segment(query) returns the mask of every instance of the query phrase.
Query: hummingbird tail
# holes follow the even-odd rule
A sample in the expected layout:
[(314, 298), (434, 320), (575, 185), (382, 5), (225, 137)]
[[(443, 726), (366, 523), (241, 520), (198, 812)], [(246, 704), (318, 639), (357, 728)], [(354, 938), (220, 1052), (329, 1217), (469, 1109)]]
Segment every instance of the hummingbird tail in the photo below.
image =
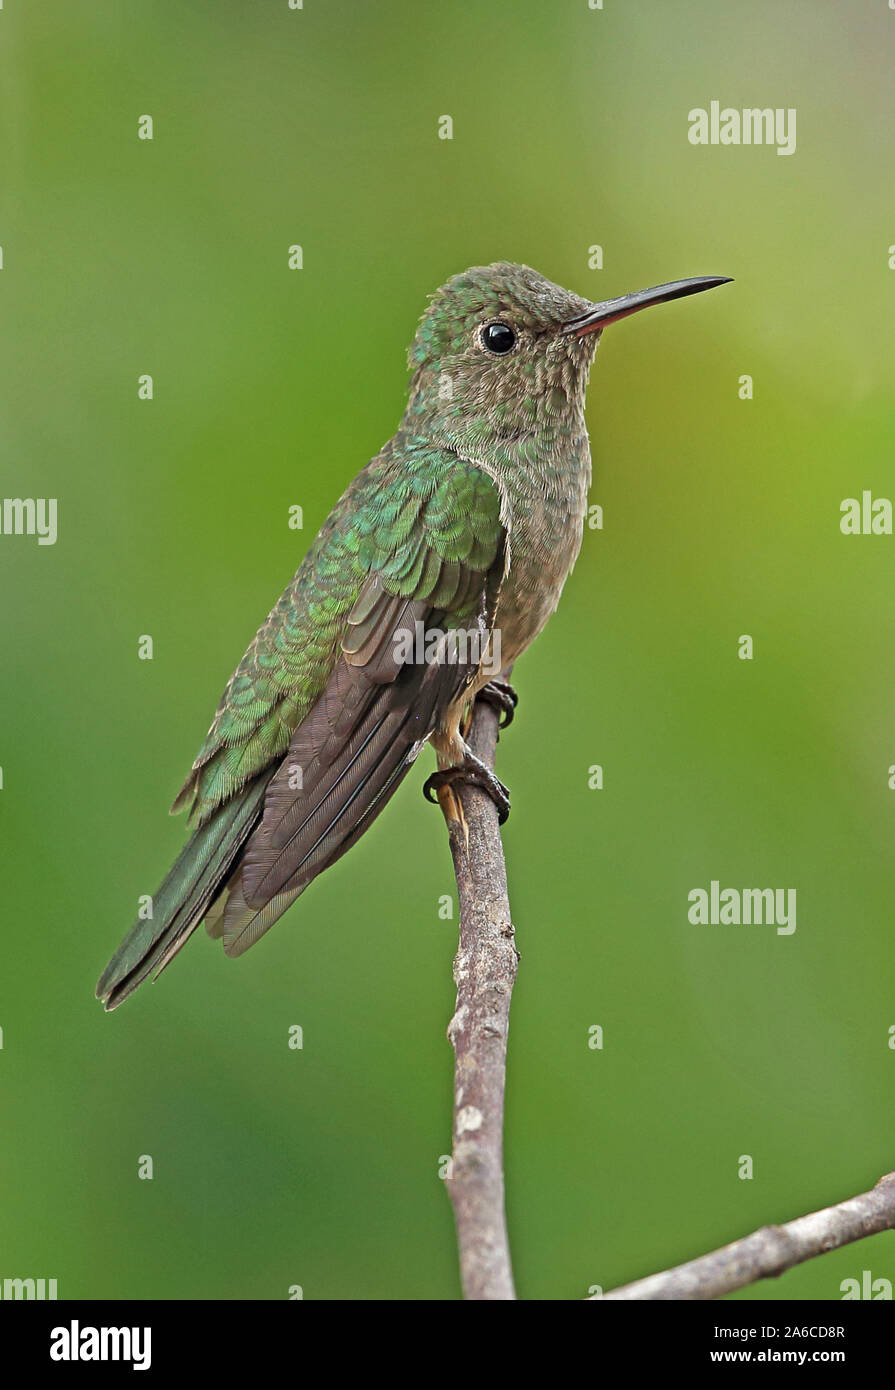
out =
[(244, 843), (260, 816), (262, 799), (270, 775), (268, 771), (252, 781), (195, 831), (151, 901), (152, 916), (146, 919), (138, 918), (113, 956), (97, 984), (96, 995), (111, 1012), (151, 974), (160, 973), (195, 930), (218, 895)]
[[(315, 878), (343, 855), (369, 828), (408, 772), (434, 724), (437, 709), (457, 683), (456, 667), (408, 667), (401, 679), (379, 688), (350, 733), (303, 788), (293, 788), (289, 776), (290, 766), (311, 764), (308, 749), (320, 743), (313, 719), (295, 733), (289, 754), (267, 787), (263, 817), (245, 847), (226, 887), (207, 917), (206, 926), (210, 936), (221, 939), (227, 956), (241, 955), (264, 934)], [(323, 701), (318, 718), (321, 724), (328, 713)]]

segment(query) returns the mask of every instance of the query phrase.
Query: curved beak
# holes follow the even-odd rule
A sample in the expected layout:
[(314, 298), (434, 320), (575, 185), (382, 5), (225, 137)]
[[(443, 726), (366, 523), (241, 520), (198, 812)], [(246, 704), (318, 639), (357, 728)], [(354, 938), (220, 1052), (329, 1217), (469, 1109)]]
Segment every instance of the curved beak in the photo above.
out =
[(667, 283), (595, 304), (563, 325), (561, 332), (581, 337), (602, 329), (606, 326), (648, 307), (701, 292), (731, 281), (731, 277), (696, 277)]

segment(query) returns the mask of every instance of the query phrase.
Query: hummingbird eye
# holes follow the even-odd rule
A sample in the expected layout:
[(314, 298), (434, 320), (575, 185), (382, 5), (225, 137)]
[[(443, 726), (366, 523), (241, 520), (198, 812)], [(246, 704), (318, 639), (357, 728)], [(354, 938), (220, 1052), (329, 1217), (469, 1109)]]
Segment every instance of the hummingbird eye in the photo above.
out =
[(507, 324), (503, 322), (491, 322), (483, 327), (480, 334), (482, 345), (490, 352), (497, 355), (503, 355), (511, 351), (516, 342), (516, 335), (513, 329)]

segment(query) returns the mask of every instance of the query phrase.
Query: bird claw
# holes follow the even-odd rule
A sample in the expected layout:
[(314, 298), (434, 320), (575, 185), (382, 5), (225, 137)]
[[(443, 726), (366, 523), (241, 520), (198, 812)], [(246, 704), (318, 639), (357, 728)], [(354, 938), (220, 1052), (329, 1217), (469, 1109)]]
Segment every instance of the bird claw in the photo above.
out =
[(490, 705), (503, 715), (499, 722), (499, 728), (506, 728), (512, 722), (518, 702), (518, 695), (514, 687), (508, 682), (497, 680), (491, 680), (476, 694), (476, 699), (481, 700)]
[(510, 813), (510, 795), (507, 788), (483, 762), (467, 750), (463, 763), (432, 773), (423, 786), (423, 794), (428, 801), (437, 803), (437, 793), (446, 788), (452, 788), (456, 784), (471, 784), (479, 787), (487, 793), (497, 808), (499, 825), (504, 824)]

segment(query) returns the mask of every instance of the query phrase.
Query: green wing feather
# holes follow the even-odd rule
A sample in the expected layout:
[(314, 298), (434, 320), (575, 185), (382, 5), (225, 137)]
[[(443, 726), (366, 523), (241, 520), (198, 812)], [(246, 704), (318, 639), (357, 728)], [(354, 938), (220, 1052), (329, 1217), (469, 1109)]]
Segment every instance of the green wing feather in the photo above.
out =
[(224, 691), (210, 730), (172, 810), (189, 807), (190, 820), (199, 824), (257, 773), (283, 755), (294, 732), (322, 694), (336, 662), (348, 617), (370, 572), (377, 572), (387, 593), (422, 599), (462, 622), (473, 613), (476, 601), (468, 596), (470, 578), (485, 573), (494, 562), (502, 535), (499, 494), (491, 478), (477, 467), (447, 451), (397, 438), (356, 477), (336, 506), (289, 585), (259, 631)]
[[(206, 915), (233, 955), (258, 938), (312, 878), (356, 840), (388, 798), (410, 761), (400, 748), (383, 746), (379, 762), (352, 792), (351, 819), (340, 825), (341, 810), (318, 805), (313, 813), (328, 819), (314, 868), (264, 905), (247, 905), (242, 895), (242, 865), (255, 837), (268, 832), (265, 797), (292, 740), (315, 742), (314, 713), (332, 723), (331, 692), (340, 688), (339, 671), (355, 663), (361, 641), (380, 646), (389, 634), (377, 631), (379, 594), (403, 598), (447, 627), (473, 625), (481, 615), (483, 591), (493, 596), (503, 574), (504, 540), (499, 493), (489, 475), (465, 459), (399, 435), (354, 480), (328, 518), (293, 579), (259, 631), (224, 691), (211, 728), (172, 810), (188, 807), (195, 831), (154, 899), (153, 921), (135, 923), (102, 976), (96, 992), (114, 1009), (148, 974), (163, 969)], [(338, 784), (340, 758), (350, 755), (337, 741), (321, 772)], [(437, 707), (436, 692), (426, 695), (426, 720)], [(393, 721), (406, 741), (411, 724), (405, 719)], [(303, 808), (274, 806), (274, 819)], [(354, 687), (351, 698), (370, 714)], [(342, 649), (349, 631), (352, 650)]]

